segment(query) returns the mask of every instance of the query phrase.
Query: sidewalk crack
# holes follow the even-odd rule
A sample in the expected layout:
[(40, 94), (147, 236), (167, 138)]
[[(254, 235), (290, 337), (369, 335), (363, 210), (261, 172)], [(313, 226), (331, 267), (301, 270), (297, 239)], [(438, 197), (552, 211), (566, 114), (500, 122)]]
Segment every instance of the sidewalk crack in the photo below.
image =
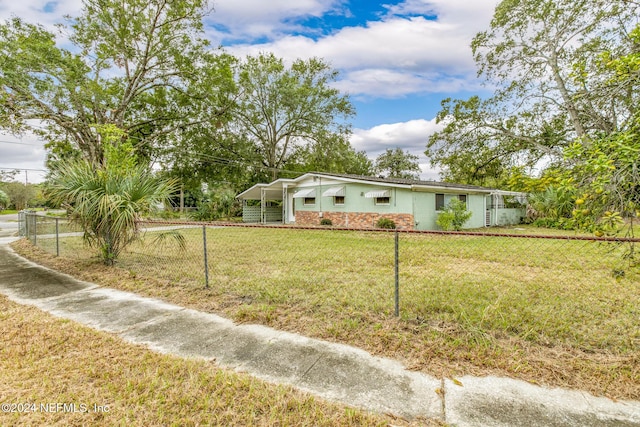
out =
[(305, 377), (315, 366), (322, 358), (322, 355), (320, 355), (306, 371), (301, 375), (301, 379)]

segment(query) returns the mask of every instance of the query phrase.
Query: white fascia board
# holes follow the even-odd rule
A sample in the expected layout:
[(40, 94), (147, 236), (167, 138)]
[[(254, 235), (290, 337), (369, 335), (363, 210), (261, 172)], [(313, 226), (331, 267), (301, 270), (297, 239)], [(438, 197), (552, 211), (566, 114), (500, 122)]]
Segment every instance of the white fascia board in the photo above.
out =
[(412, 191), (416, 191), (417, 192), (421, 191), (428, 192), (449, 193), (462, 194), (483, 194), (488, 195), (492, 194), (494, 190), (488, 189), (484, 190), (480, 189), (474, 189), (458, 187), (448, 187), (433, 185), (434, 186), (426, 185), (412, 185), (411, 187)]
[(338, 185), (341, 183), (356, 183), (361, 184), (374, 185), (380, 187), (386, 187), (403, 188), (410, 189), (412, 185), (404, 184), (394, 183), (382, 181), (374, 181), (370, 180), (353, 178), (341, 177), (326, 175), (315, 173), (308, 173), (295, 179), (299, 180), (304, 177), (315, 177), (322, 178), (322, 185)]

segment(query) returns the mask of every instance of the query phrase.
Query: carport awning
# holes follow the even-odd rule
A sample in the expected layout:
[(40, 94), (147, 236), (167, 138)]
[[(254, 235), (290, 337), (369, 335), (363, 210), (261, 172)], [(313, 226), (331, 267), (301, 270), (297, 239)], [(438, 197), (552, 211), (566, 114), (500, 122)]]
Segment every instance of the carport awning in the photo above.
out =
[(389, 197), (390, 195), (390, 190), (375, 190), (365, 193), (365, 197), (368, 198), (372, 198)]
[(309, 189), (302, 189), (294, 193), (293, 197), (296, 198), (310, 198), (315, 197), (316, 192), (317, 191), (313, 188)]
[(334, 187), (330, 188), (323, 193), (323, 197), (336, 197), (336, 196), (340, 197), (344, 197), (345, 193), (345, 190), (343, 186), (338, 186), (340, 187)]

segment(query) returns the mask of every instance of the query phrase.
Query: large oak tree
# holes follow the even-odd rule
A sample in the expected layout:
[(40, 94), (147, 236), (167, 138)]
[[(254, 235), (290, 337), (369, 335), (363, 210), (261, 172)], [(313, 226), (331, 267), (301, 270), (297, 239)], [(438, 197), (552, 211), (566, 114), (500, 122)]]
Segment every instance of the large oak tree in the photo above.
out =
[(376, 173), (389, 178), (418, 179), (421, 171), (419, 164), (419, 160), (418, 156), (412, 154), (407, 151), (403, 151), (401, 148), (397, 147), (394, 149), (388, 149), (377, 157), (375, 164)]
[(476, 35), (472, 44), (479, 75), (486, 78), (489, 86), (495, 89), (492, 96), (485, 99), (475, 96), (467, 100), (445, 99), (437, 120), (445, 126), (428, 140), (426, 153), (433, 165), (444, 169), (445, 178), (458, 181), (483, 184), (489, 179), (493, 182), (513, 166), (538, 166), (541, 161), (554, 163), (563, 159), (565, 149), (576, 140), (587, 145), (595, 138), (628, 129), (631, 125), (640, 97), (637, 80), (611, 80), (612, 71), (601, 66), (603, 55), (608, 54), (615, 58), (637, 50), (637, 46), (629, 34), (637, 23), (639, 4), (621, 0), (503, 0), (497, 7), (489, 29)]
[(27, 23), (18, 18), (14, 18), (0, 26), (0, 127), (17, 132), (29, 130), (50, 141), (50, 148), (59, 155), (70, 148), (79, 150), (84, 158), (93, 163), (103, 162), (101, 127), (112, 124), (124, 131), (124, 138), (133, 141), (139, 156), (151, 158), (155, 146), (165, 142), (191, 126), (209, 122), (225, 114), (227, 108), (220, 93), (220, 80), (231, 79), (228, 58), (209, 49), (203, 35), (202, 17), (209, 11), (206, 0), (84, 0), (82, 14), (63, 28), (72, 47), (68, 49), (58, 47), (55, 35), (40, 26)]
[(293, 161), (297, 154), (300, 160), (300, 150), (308, 150), (315, 145), (326, 147), (325, 155), (329, 157), (334, 153), (333, 144), (339, 148), (348, 143), (351, 127), (345, 120), (354, 114), (354, 109), (347, 96), (341, 93), (330, 85), (337, 79), (337, 72), (321, 59), (296, 60), (289, 66), (285, 65), (284, 61), (272, 54), (261, 54), (255, 57), (249, 56), (239, 65), (237, 74), (238, 94), (238, 106), (234, 113), (234, 133), (252, 144), (263, 165), (271, 171), (272, 178), (276, 178), (288, 161)]

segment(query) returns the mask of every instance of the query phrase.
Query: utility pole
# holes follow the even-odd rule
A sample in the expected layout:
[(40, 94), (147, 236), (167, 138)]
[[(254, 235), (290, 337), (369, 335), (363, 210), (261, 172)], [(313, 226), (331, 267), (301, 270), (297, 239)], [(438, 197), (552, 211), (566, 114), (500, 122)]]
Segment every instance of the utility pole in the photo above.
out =
[(184, 213), (184, 184), (181, 184), (180, 193), (180, 215), (183, 215)]
[[(28, 172), (26, 168), (25, 171), (25, 194), (28, 194), (27, 190), (28, 182)], [(29, 208), (28, 207), (28, 198), (25, 202), (25, 209)]]

